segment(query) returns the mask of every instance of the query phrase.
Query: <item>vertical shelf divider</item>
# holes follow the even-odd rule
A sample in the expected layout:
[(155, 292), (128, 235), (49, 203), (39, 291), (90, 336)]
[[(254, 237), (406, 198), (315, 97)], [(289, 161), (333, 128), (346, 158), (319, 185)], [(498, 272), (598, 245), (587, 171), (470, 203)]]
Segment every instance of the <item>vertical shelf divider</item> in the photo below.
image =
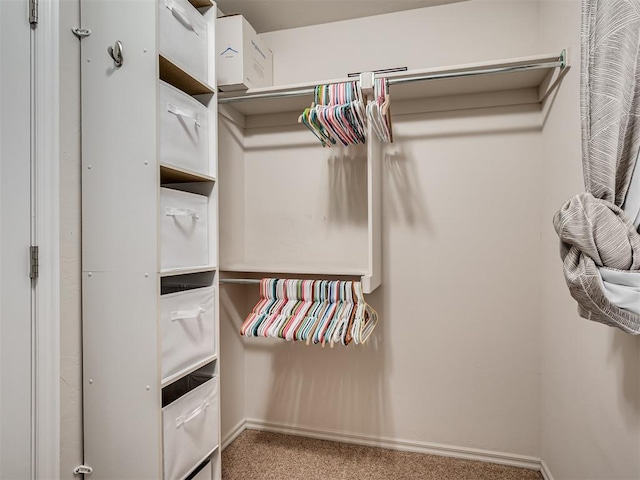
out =
[[(369, 294), (381, 285), (382, 277), (382, 203), (381, 199), (382, 193), (381, 173), (383, 157), (383, 146), (376, 134), (370, 121), (367, 127), (367, 191), (368, 213), (368, 235), (367, 239), (368, 257), (368, 273), (362, 277), (362, 281), (364, 293)], [(367, 101), (374, 101), (374, 95), (373, 91), (375, 76), (373, 72), (362, 72), (360, 76), (360, 86)]]

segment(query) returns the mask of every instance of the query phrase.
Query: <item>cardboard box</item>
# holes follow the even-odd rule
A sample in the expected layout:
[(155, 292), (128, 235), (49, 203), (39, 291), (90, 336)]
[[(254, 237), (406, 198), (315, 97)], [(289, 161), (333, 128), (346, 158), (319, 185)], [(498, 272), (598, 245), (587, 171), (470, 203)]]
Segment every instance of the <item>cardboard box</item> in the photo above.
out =
[(272, 86), (273, 82), (273, 61), (272, 52), (266, 46), (254, 29), (242, 15), (232, 15), (219, 18), (216, 25), (217, 73), (218, 88), (223, 91), (229, 91)]

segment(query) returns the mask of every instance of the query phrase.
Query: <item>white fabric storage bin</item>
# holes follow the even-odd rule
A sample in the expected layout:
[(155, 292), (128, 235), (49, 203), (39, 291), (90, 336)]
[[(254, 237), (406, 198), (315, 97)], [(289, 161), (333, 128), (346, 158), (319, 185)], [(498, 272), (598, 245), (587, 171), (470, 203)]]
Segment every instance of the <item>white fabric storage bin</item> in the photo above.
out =
[(205, 83), (209, 83), (208, 34), (208, 24), (202, 15), (186, 0), (158, 0), (159, 6), (159, 52), (179, 67)]
[(218, 445), (218, 378), (214, 377), (162, 409), (163, 424), (164, 480), (170, 480), (182, 479), (212, 452)]
[(208, 464), (193, 477), (192, 476), (192, 480), (212, 480), (212, 474), (213, 471), (211, 462), (208, 463)]
[(161, 268), (166, 269), (205, 266), (209, 265), (208, 240), (208, 198), (204, 196), (166, 188), (160, 188), (161, 244)]
[(191, 170), (198, 173), (209, 174), (208, 141), (209, 134), (208, 127), (208, 109), (198, 101), (174, 87), (160, 80), (159, 84), (160, 150), (160, 162)]
[(161, 295), (162, 362), (162, 382), (187, 370), (200, 362), (209, 358), (215, 354), (214, 321), (214, 286)]

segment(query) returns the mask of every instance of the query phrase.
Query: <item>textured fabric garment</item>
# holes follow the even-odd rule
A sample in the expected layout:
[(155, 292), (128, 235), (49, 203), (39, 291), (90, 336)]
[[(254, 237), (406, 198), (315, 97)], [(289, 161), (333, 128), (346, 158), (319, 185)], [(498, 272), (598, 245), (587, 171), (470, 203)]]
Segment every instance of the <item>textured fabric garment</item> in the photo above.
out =
[[(565, 277), (572, 296), (578, 303), (580, 316), (616, 327), (633, 334), (640, 334), (640, 316), (636, 304), (640, 272), (640, 237), (636, 220), (640, 214), (636, 190), (638, 186), (634, 173), (640, 147), (640, 2), (628, 0), (583, 0), (581, 96), (582, 148), (584, 178), (587, 191), (568, 200), (554, 218), (554, 226), (561, 240)], [(628, 195), (631, 202), (624, 207)]]

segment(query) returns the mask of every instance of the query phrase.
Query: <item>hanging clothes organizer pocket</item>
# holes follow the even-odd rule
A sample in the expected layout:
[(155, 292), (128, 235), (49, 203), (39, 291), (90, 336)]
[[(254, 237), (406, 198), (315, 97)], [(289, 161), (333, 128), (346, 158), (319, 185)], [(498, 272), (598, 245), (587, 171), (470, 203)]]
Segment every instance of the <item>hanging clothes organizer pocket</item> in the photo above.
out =
[(208, 200), (205, 196), (161, 187), (160, 192), (161, 242), (161, 263), (162, 269), (197, 267), (209, 265), (208, 224)]
[(208, 26), (202, 15), (186, 0), (159, 0), (159, 14), (158, 18), (159, 26), (159, 52), (178, 66), (205, 83), (209, 82), (208, 68), (209, 64), (207, 46), (208, 48)]
[(174, 87), (160, 80), (159, 84), (160, 150), (160, 163), (167, 164), (184, 168), (198, 173), (209, 174), (208, 127), (208, 109), (198, 101)]
[(214, 377), (167, 406), (162, 410), (163, 422), (164, 480), (175, 480), (184, 478), (194, 466), (202, 462), (218, 445), (218, 377)]
[(163, 383), (203, 361), (212, 357), (215, 353), (214, 322), (214, 287), (205, 287), (161, 296), (162, 360), (162, 379)]

